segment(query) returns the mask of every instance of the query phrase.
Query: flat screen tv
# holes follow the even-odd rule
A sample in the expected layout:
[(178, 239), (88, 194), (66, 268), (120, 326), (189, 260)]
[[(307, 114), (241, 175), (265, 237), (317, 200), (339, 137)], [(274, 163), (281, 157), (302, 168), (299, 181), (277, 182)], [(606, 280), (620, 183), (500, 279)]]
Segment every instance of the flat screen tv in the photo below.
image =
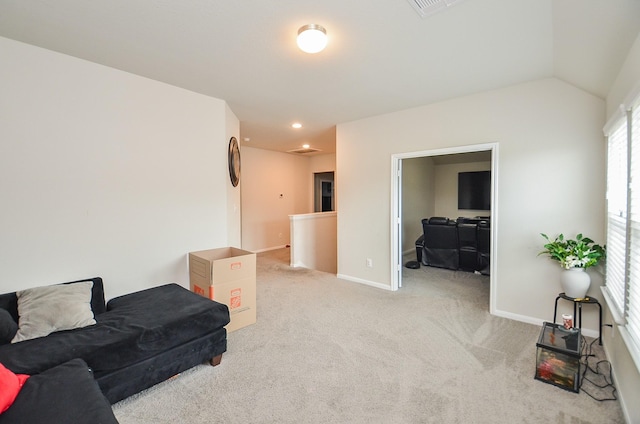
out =
[(462, 172), (458, 173), (458, 209), (471, 210), (491, 210), (491, 171), (477, 171), (475, 172)]

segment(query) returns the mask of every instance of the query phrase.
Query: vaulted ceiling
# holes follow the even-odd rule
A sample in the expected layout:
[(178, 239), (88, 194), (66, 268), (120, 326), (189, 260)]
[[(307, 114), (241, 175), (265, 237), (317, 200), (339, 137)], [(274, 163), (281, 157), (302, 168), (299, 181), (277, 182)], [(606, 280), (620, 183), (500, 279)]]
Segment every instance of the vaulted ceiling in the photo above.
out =
[[(241, 122), (240, 135), (244, 145), (280, 151), (298, 149), (304, 142), (327, 153), (335, 150), (335, 124), (395, 111), (544, 77), (556, 77), (604, 99), (628, 51), (640, 31), (640, 0), (465, 0), (427, 18), (420, 17), (408, 0), (91, 0), (0, 0), (0, 35), (129, 72), (225, 100)], [(313, 55), (301, 52), (294, 43), (298, 28), (311, 22), (326, 27), (330, 42), (323, 52)], [(304, 126), (296, 131), (289, 126), (298, 121)]]

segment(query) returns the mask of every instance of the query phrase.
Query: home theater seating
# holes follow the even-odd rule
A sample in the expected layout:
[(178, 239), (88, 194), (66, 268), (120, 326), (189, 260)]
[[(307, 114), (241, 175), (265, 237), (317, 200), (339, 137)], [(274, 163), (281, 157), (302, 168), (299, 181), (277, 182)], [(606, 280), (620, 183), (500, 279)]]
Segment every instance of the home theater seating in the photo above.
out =
[(423, 234), (415, 243), (416, 249), (417, 261), (423, 265), (449, 269), (473, 272), (479, 272), (485, 275), (489, 275), (490, 254), (490, 219), (486, 217), (467, 218), (459, 217), (456, 221), (445, 217), (430, 217), (422, 220)]

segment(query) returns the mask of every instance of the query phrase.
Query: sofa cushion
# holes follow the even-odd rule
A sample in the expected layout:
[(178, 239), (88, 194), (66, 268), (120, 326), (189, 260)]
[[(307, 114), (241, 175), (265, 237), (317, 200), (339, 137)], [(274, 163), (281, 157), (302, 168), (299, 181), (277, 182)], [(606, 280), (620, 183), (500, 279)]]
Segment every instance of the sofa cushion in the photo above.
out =
[(0, 344), (10, 343), (13, 338), (18, 330), (18, 326), (11, 315), (7, 310), (0, 309)]
[(13, 373), (1, 364), (0, 365), (0, 413), (2, 413), (8, 409), (13, 403), (25, 382), (30, 377), (27, 375)]
[(86, 424), (118, 424), (109, 402), (100, 391), (99, 387), (86, 363), (80, 359), (75, 359), (35, 375), (32, 375), (26, 382), (10, 408), (0, 416), (0, 424), (17, 423), (63, 423)]
[[(94, 315), (98, 315), (106, 311), (106, 307), (105, 302), (102, 278), (98, 277), (62, 283), (60, 284), (73, 284), (88, 281), (93, 283), (92, 291), (91, 306)], [(15, 322), (18, 322), (17, 297), (15, 292), (6, 293), (0, 294), (0, 308), (8, 311), (13, 318)]]
[(91, 307), (92, 287), (93, 283), (89, 281), (72, 284), (66, 284), (34, 288), (16, 292), (18, 305), (18, 330), (11, 343), (13, 343), (45, 336), (57, 331), (81, 328), (96, 323)]
[(0, 361), (14, 372), (35, 374), (74, 358), (83, 358), (93, 370), (97, 377), (134, 364), (192, 340), (219, 330), (229, 323), (229, 314), (227, 306), (195, 294), (176, 284), (169, 284), (118, 297), (109, 302), (107, 312), (96, 316), (97, 325), (51, 334), (46, 337), (29, 340), (9, 345), (0, 345)]

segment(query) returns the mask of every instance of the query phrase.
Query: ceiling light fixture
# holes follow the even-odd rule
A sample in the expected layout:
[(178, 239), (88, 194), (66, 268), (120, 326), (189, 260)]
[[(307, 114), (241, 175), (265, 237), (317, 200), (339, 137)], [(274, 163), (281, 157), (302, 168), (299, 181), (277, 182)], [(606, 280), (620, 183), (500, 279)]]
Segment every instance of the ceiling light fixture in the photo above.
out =
[(327, 37), (325, 28), (316, 24), (309, 24), (303, 26), (298, 30), (297, 43), (301, 50), (307, 53), (317, 53), (323, 50), (327, 44)]
[(304, 144), (302, 147), (305, 149), (309, 149), (310, 147), (310, 145), (308, 144)]
[(298, 129), (302, 127), (302, 124), (300, 123), (293, 123), (291, 126), (293, 127), (291, 128)]

